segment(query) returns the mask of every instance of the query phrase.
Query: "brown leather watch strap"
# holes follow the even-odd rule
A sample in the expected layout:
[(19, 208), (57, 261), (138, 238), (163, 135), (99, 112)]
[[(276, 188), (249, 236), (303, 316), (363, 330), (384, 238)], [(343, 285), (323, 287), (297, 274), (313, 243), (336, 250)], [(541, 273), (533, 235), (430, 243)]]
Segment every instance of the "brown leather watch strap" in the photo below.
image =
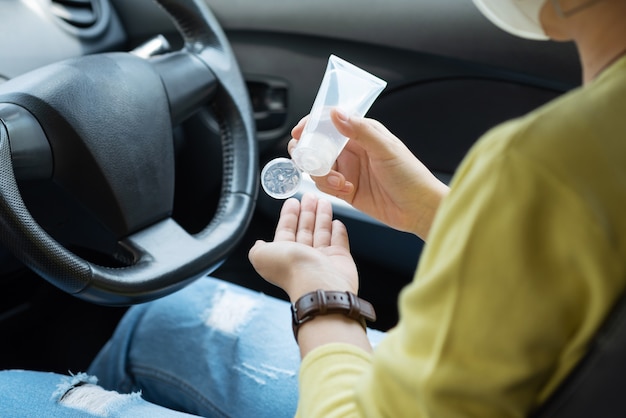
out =
[(319, 315), (338, 313), (343, 314), (352, 319), (358, 321), (365, 327), (365, 320), (372, 322), (376, 320), (376, 314), (374, 308), (370, 303), (350, 292), (336, 291), (325, 291), (320, 289), (314, 292), (307, 293), (298, 299), (295, 303), (291, 305), (293, 330), (296, 340), (299, 326)]

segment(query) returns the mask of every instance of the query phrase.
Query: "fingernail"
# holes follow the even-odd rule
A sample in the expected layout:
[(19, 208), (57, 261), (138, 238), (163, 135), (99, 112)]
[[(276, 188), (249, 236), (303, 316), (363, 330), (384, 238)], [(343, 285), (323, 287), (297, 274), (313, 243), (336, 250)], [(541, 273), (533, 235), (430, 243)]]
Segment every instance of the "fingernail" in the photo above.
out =
[(340, 109), (337, 108), (336, 110), (337, 116), (338, 119), (343, 122), (347, 122), (348, 121), (348, 117), (346, 113), (345, 113)]
[(327, 177), (327, 182), (330, 186), (335, 187), (339, 187), (340, 185), (341, 180), (338, 176), (332, 175), (331, 175)]

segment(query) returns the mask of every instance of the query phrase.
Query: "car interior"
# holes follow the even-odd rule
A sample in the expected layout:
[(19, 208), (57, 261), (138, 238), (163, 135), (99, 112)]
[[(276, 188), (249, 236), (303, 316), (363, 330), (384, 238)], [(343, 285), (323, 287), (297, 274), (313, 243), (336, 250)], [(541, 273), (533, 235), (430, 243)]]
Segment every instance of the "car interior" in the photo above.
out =
[[(128, 306), (164, 296), (207, 274), (281, 298), (286, 295), (257, 275), (247, 259), (248, 250), (257, 239), (271, 240), (282, 202), (266, 195), (259, 187), (259, 170), (270, 159), (286, 155), (291, 128), (309, 112), (331, 53), (387, 81), (387, 86), (366, 115), (378, 120), (403, 141), (442, 181), (449, 182), (467, 151), (484, 132), (503, 121), (520, 116), (580, 85), (581, 73), (573, 44), (522, 40), (504, 32), (483, 17), (470, 0), (356, 0), (301, 2), (286, 0), (132, 0), (15, 0), (3, 3), (0, 15), (0, 114), (2, 173), (0, 188), (0, 334), (2, 338), (0, 369), (29, 369), (63, 373), (84, 371), (112, 332)], [(419, 238), (390, 228), (328, 195), (336, 216), (346, 224), (361, 279), (360, 295), (374, 304), (379, 318), (372, 327), (388, 331), (398, 320), (396, 299), (402, 287), (412, 280), (423, 244)], [(317, 191), (308, 180), (299, 193)]]

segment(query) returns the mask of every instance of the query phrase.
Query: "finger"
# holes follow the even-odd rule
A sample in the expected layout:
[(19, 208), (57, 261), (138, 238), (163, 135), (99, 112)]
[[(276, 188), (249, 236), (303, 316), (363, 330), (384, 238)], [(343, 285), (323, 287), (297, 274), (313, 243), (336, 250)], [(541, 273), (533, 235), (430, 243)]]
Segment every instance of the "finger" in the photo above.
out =
[(332, 170), (325, 176), (310, 176), (320, 190), (322, 187), (326, 190), (340, 191), (345, 189), (347, 185), (351, 185), (350, 181), (347, 181), (344, 175), (340, 172)]
[(300, 210), (296, 234), (296, 242), (311, 246), (313, 245), (313, 237), (316, 219), (316, 211), (318, 200), (316, 196), (310, 193), (307, 193), (303, 195), (300, 205)]
[(337, 109), (331, 110), (331, 118), (338, 131), (345, 136), (358, 143), (371, 154), (375, 154), (380, 158), (392, 157), (395, 155), (394, 148), (403, 143), (389, 131), (379, 122), (372, 119), (353, 117), (349, 116)]
[(346, 182), (345, 176), (341, 173), (332, 169), (327, 175), (323, 176), (311, 176), (312, 179), (318, 186), (322, 185), (327, 188), (336, 189), (342, 189)]
[(292, 128), (291, 134), (293, 138), (299, 139), (302, 133), (307, 121), (308, 121), (309, 115), (308, 115), (304, 117)]
[(285, 266), (276, 262), (277, 254), (283, 255), (284, 251), (280, 251), (280, 247), (281, 243), (270, 243), (259, 240), (254, 245), (248, 252), (248, 257), (250, 262), (257, 273), (267, 281), (278, 286), (280, 284), (275, 281), (285, 276), (282, 270)]
[(300, 202), (294, 198), (290, 198), (285, 201), (281, 210), (278, 223), (275, 232), (274, 241), (296, 241), (297, 227), (298, 227), (300, 208)]
[(347, 203), (351, 203), (354, 196), (355, 190), (355, 186), (351, 183), (347, 182), (345, 186), (341, 189), (335, 189), (327, 187), (322, 186), (318, 186), (318, 189), (322, 192), (328, 195), (338, 198), (347, 202)]
[(326, 247), (331, 245), (332, 227), (332, 205), (328, 200), (320, 199), (317, 205), (315, 227), (313, 241), (313, 246), (317, 248), (320, 247)]
[[(346, 180), (343, 174), (332, 170), (328, 176), (322, 177), (315, 177), (311, 176), (318, 190), (332, 196), (337, 197), (350, 203), (355, 190), (354, 184)], [(339, 178), (334, 179), (335, 176)]]
[(267, 243), (266, 242), (262, 240), (257, 240), (254, 244), (250, 249), (248, 253), (248, 257), (249, 261), (253, 264), (254, 267), (256, 260), (257, 262), (257, 258), (258, 253), (263, 245)]
[(291, 155), (293, 150), (297, 145), (298, 144), (298, 140), (294, 138), (292, 138), (288, 143), (287, 149), (289, 154)]
[(334, 220), (332, 223), (332, 228), (331, 245), (336, 246), (340, 246), (344, 248), (349, 251), (350, 249), (349, 240), (346, 227), (342, 222), (338, 220)]

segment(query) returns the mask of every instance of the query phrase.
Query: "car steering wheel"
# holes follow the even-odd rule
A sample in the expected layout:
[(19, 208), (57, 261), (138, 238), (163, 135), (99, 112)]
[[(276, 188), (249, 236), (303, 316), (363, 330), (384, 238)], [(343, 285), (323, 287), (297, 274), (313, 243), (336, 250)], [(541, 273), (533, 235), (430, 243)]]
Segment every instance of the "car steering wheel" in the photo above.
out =
[[(128, 53), (104, 53), (62, 61), (19, 76), (0, 85), (0, 242), (28, 267), (57, 287), (82, 299), (101, 304), (122, 306), (148, 301), (173, 292), (216, 268), (242, 237), (251, 219), (258, 190), (258, 155), (252, 110), (245, 84), (231, 48), (219, 24), (203, 0), (156, 0), (173, 21), (184, 40), (184, 47), (179, 51), (147, 59)], [(218, 117), (222, 146), (223, 169), (222, 188), (215, 215), (199, 233), (189, 233), (172, 218), (174, 195), (174, 126), (199, 109), (211, 105)], [(131, 259), (127, 265), (120, 267), (103, 266), (87, 260), (59, 243), (34, 219), (24, 202), (16, 179), (50, 179), (74, 198), (114, 234)]]

